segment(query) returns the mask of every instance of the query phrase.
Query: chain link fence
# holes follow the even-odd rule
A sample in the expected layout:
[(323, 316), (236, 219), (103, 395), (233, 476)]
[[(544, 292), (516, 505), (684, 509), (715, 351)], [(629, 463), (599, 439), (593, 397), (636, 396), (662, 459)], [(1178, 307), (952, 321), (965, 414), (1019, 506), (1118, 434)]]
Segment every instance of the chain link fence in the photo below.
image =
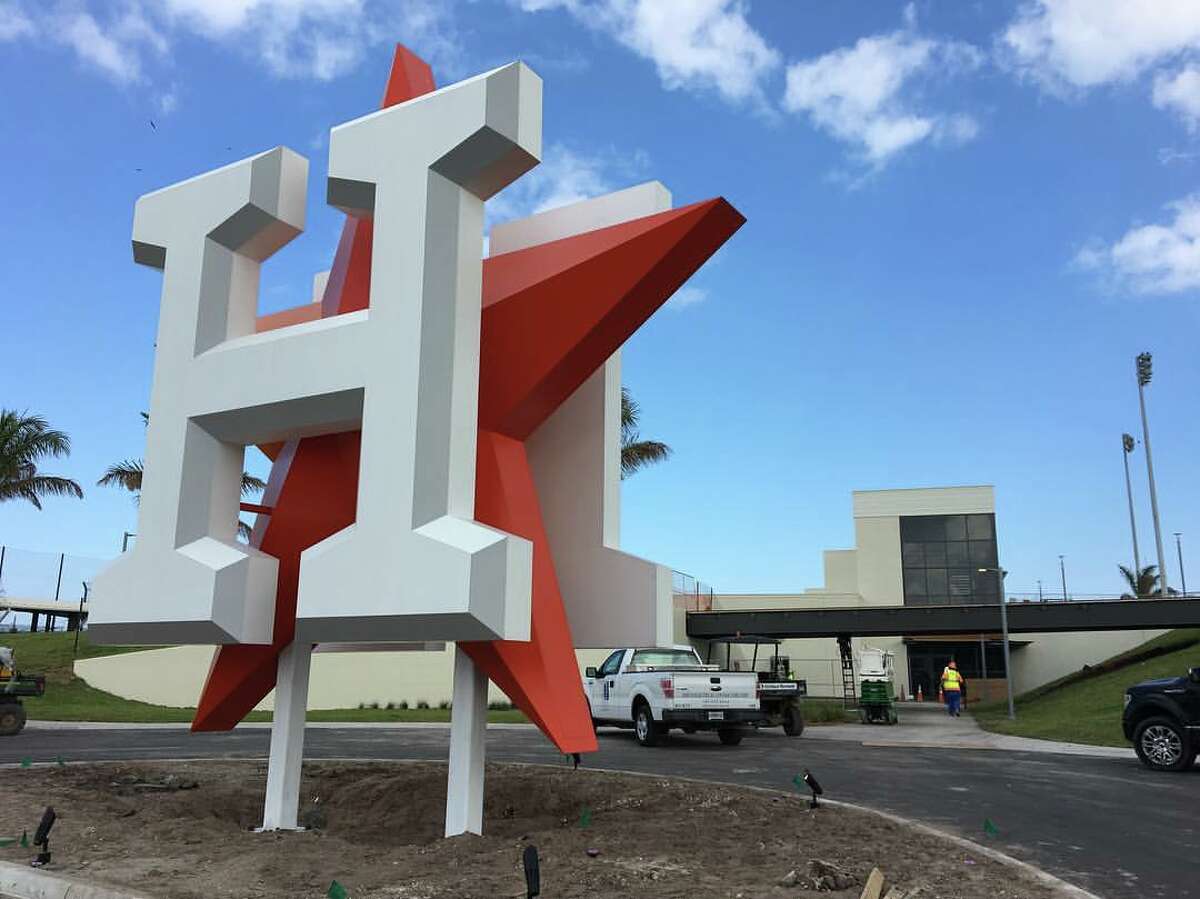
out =
[[(30, 613), (9, 609), (6, 602), (19, 600), (52, 601), (75, 603), (84, 601), (92, 579), (110, 560), (101, 558), (61, 553), (40, 552), (0, 544), (0, 632), (28, 630), (31, 624)], [(64, 619), (55, 624), (60, 629), (67, 627)]]

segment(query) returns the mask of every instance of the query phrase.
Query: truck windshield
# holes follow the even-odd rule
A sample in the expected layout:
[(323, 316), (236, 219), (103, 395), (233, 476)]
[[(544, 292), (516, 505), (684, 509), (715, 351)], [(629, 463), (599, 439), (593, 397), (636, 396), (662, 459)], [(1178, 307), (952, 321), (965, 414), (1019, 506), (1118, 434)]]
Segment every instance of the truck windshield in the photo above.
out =
[(701, 663), (691, 651), (683, 650), (659, 649), (636, 650), (630, 665), (646, 667), (651, 666), (658, 668), (700, 667)]

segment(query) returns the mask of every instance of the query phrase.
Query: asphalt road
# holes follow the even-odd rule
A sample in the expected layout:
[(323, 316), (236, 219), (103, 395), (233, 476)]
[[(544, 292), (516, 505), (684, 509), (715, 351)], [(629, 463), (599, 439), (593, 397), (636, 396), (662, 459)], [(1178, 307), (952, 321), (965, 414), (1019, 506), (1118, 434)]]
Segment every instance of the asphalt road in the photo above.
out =
[[(1200, 898), (1200, 766), (1185, 774), (1156, 774), (1134, 761), (1013, 752), (863, 746), (855, 742), (790, 739), (775, 731), (751, 735), (738, 747), (723, 747), (713, 735), (673, 736), (668, 745), (650, 750), (637, 746), (630, 732), (603, 730), (599, 753), (585, 758), (584, 765), (791, 790), (792, 776), (808, 766), (824, 785), (827, 797), (881, 808), (990, 845), (1108, 899)], [(244, 727), (225, 734), (193, 734), (181, 729), (28, 729), (18, 737), (0, 739), (0, 764), (63, 758), (67, 763), (105, 760), (187, 758), (265, 758), (270, 731)], [(306, 738), (306, 759), (445, 759), (449, 730), (438, 727), (385, 728), (309, 728)], [(493, 761), (563, 764), (564, 760), (534, 728), (490, 728), (487, 757)], [(1001, 835), (987, 838), (982, 830), (985, 817), (995, 823)]]

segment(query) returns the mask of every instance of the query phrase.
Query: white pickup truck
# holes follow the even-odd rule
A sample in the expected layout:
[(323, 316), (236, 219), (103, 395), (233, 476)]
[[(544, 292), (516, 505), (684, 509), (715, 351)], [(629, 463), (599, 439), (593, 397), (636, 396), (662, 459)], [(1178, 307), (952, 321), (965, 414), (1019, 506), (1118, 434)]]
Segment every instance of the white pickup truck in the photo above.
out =
[(614, 651), (599, 668), (587, 667), (583, 684), (595, 726), (607, 725), (634, 729), (639, 744), (652, 747), (674, 727), (689, 733), (699, 730), (716, 730), (722, 744), (735, 745), (741, 742), (744, 727), (767, 724), (767, 717), (760, 708), (757, 675), (753, 672), (722, 671), (718, 665), (705, 665), (691, 647), (667, 648), (625, 648)]

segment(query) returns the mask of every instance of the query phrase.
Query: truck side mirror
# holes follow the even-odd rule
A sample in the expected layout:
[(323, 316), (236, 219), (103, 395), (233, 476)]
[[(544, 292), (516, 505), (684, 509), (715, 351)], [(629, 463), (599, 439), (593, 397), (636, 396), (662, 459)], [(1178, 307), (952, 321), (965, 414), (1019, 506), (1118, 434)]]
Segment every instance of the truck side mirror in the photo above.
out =
[(1195, 683), (1200, 684), (1200, 667), (1192, 667), (1189, 672), (1189, 678), (1191, 682)]
[(590, 679), (593, 679), (597, 677), (597, 670), (595, 666), (590, 666), (585, 669), (585, 676)]

